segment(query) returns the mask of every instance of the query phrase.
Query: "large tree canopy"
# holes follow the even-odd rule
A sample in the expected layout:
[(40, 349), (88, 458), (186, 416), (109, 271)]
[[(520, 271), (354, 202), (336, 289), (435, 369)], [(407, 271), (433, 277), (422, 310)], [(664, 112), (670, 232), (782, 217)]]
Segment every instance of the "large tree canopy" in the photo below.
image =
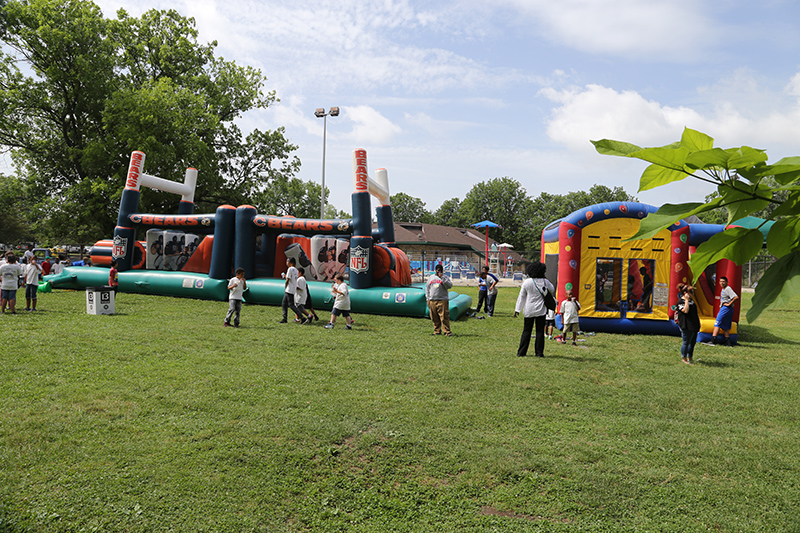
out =
[[(703, 202), (664, 205), (641, 221), (639, 231), (631, 238), (648, 238), (679, 220), (692, 215), (701, 215), (723, 208), (729, 224), (746, 216), (756, 214), (775, 221), (768, 233), (766, 242), (769, 252), (778, 258), (759, 281), (747, 318), (751, 323), (767, 308), (783, 303), (800, 290), (800, 157), (785, 158), (768, 165), (766, 151), (745, 146), (726, 149), (715, 147), (713, 137), (686, 127), (680, 141), (664, 147), (644, 148), (625, 142), (605, 139), (592, 142), (600, 154), (637, 158), (651, 163), (640, 178), (640, 192), (690, 177), (717, 185), (717, 193)], [(701, 272), (710, 264), (725, 257), (741, 265), (761, 252), (764, 238), (759, 228), (747, 229), (736, 227), (719, 233), (698, 247), (690, 262), (692, 272)]]
[[(106, 19), (96, 5), (87, 0), (13, 0), (0, 7), (3, 50), (0, 54), (0, 146), (10, 149), (20, 177), (40, 200), (40, 215), (63, 228), (85, 227), (98, 236), (107, 235), (114, 226), (118, 200), (131, 151), (140, 150), (147, 154), (146, 173), (181, 182), (188, 166), (197, 168), (200, 176), (195, 197), (200, 209), (212, 209), (221, 203), (237, 204), (254, 201), (271, 178), (289, 180), (300, 166), (282, 129), (271, 131), (256, 130), (245, 136), (234, 122), (247, 110), (264, 109), (276, 100), (274, 93), (263, 93), (264, 77), (260, 71), (215, 57), (216, 43), (198, 44), (194, 20), (180, 16), (175, 10), (148, 12), (138, 19), (120, 9), (116, 19)], [(140, 205), (142, 211), (173, 212), (176, 198), (144, 189)]]

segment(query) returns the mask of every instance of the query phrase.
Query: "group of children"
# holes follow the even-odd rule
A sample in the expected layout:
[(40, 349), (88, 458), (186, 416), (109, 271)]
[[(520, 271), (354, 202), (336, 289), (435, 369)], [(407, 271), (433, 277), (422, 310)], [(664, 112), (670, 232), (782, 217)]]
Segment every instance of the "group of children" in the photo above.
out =
[(16, 255), (12, 252), (8, 252), (0, 262), (0, 275), (2, 279), (0, 287), (0, 312), (4, 314), (7, 306), (11, 314), (16, 314), (16, 299), (18, 289), (24, 286), (26, 297), (26, 311), (36, 311), (38, 285), (42, 270), (35, 256), (31, 255), (28, 259), (26, 264), (22, 265), (18, 263)]
[[(291, 310), (295, 315), (295, 321), (303, 325), (308, 325), (320, 319), (314, 309), (312, 299), (305, 276), (305, 271), (303, 267), (297, 267), (295, 258), (291, 257), (286, 260), (287, 271), (281, 275), (285, 282), (284, 293), (282, 301), (282, 318), (278, 323), (288, 323), (288, 311)], [(346, 321), (345, 329), (351, 330), (354, 321), (350, 314), (350, 302), (349, 289), (344, 279), (344, 274), (340, 272), (336, 274), (331, 286), (331, 293), (334, 298), (334, 302), (330, 320), (324, 327), (328, 329), (333, 329), (338, 316), (343, 316)], [(243, 295), (247, 287), (244, 268), (237, 268), (235, 277), (231, 278), (228, 283), (229, 297), (229, 308), (224, 323), (225, 327), (239, 327)]]

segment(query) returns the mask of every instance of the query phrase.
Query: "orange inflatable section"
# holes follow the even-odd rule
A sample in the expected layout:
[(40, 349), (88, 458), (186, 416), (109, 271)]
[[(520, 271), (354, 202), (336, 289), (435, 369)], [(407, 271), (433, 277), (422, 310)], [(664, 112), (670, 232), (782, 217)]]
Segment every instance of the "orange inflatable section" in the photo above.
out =
[(192, 255), (183, 267), (182, 271), (208, 274), (210, 268), (211, 258), (213, 246), (213, 236), (206, 236)]
[(276, 241), (275, 256), (275, 262), (273, 276), (280, 279), (282, 273), (286, 271), (286, 263), (287, 257), (285, 251), (291, 245), (297, 243), (301, 246), (307, 257), (311, 257), (311, 241), (309, 237), (297, 235), (279, 235)]

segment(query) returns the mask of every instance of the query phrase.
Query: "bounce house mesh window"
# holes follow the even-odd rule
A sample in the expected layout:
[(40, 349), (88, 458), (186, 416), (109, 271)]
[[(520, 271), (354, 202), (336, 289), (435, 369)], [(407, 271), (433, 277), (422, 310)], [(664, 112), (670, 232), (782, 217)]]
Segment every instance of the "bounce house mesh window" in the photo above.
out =
[(654, 287), (653, 274), (655, 271), (655, 260), (633, 259), (629, 261), (628, 270), (628, 278), (627, 297), (629, 310), (642, 313), (652, 313), (652, 307), (653, 285)]
[(614, 259), (602, 258), (596, 260), (596, 286), (595, 309), (598, 311), (618, 311), (621, 299), (621, 281), (622, 259)]

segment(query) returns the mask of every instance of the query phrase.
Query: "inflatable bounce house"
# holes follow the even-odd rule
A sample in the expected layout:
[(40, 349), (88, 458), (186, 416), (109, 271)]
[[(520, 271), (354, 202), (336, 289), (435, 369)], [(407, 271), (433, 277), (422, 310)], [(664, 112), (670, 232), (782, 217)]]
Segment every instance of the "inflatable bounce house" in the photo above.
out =
[[(695, 296), (701, 321), (700, 341), (710, 340), (716, 315), (719, 309), (721, 287), (718, 279), (726, 276), (732, 289), (741, 296), (741, 267), (724, 258), (695, 277), (686, 263), (697, 246), (726, 228), (722, 225), (679, 222), (660, 232), (651, 239), (626, 241), (638, 231), (640, 219), (657, 210), (654, 206), (631, 202), (609, 202), (586, 207), (548, 225), (542, 233), (541, 261), (547, 265), (547, 276), (557, 289), (557, 300), (562, 301), (567, 290), (571, 290), (581, 304), (580, 329), (586, 331), (680, 335), (672, 307), (678, 300), (677, 285), (682, 282), (695, 285)], [(731, 332), (731, 341), (736, 343), (740, 308), (737, 300)]]
[[(340, 272), (349, 276), (352, 310), (356, 313), (427, 317), (424, 286), (412, 285), (409, 258), (395, 243), (387, 170), (377, 169), (375, 181), (368, 176), (366, 150), (358, 149), (353, 153), (354, 187), (352, 198), (353, 219), (319, 220), (261, 215), (253, 206), (221, 205), (212, 214), (193, 214), (197, 169), (187, 168), (184, 184), (144, 174), (145, 153), (132, 152), (113, 240), (98, 241), (91, 250), (92, 267), (69, 267), (62, 274), (46, 278), (54, 288), (79, 288), (106, 285), (111, 258), (118, 260), (119, 291), (218, 300), (228, 300), (227, 283), (236, 268), (244, 267), (249, 288), (244, 296), (247, 303), (280, 305), (285, 291), (282, 277), (288, 257), (294, 257), (298, 267), (304, 267), (310, 293), (318, 309), (331, 309), (330, 281)], [(145, 214), (137, 211), (142, 186), (181, 195), (176, 215)], [(469, 296), (451, 293), (450, 310), (454, 319), (464, 314), (473, 302)], [(379, 205), (376, 209), (377, 231), (372, 229), (371, 196), (377, 197)]]

